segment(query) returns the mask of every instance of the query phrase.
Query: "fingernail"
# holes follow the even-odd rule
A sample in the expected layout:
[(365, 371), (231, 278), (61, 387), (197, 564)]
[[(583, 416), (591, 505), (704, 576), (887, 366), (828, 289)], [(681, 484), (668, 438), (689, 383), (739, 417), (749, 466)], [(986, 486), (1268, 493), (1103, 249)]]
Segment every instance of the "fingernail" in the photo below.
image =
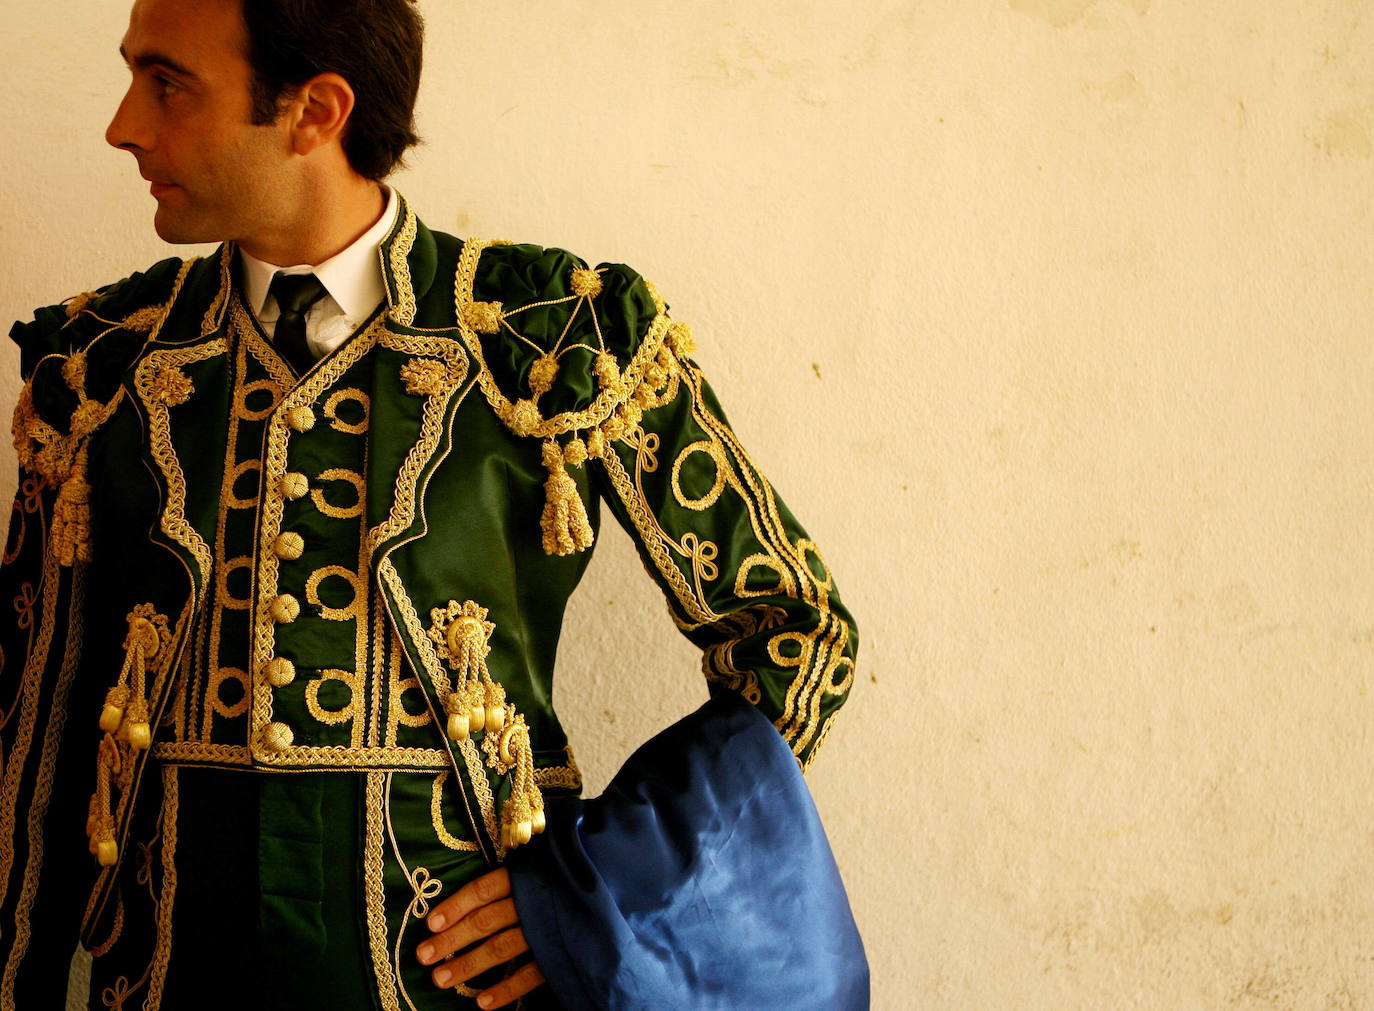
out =
[(439, 987), (448, 987), (453, 979), (453, 973), (448, 970), (439, 970), (435, 976), (435, 981)]
[(481, 1008), (490, 1008), (494, 1002), (494, 998), (489, 995), (480, 995), (477, 1002)]
[(442, 929), (447, 921), (442, 914), (436, 913), (431, 915), (428, 921), (428, 925), (432, 932), (436, 932)]
[(424, 944), (418, 950), (418, 956), (421, 962), (428, 964), (433, 959), (434, 953), (434, 947), (428, 944)]

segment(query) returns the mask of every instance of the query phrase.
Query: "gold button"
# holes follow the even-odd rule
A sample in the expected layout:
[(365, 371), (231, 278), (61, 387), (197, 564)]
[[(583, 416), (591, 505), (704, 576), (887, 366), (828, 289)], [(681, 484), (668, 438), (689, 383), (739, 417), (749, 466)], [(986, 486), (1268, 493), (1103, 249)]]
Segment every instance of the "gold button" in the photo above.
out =
[(273, 619), (279, 623), (289, 623), (295, 621), (300, 613), (300, 606), (298, 600), (290, 594), (281, 594), (272, 600), (269, 610)]
[(309, 491), (309, 481), (305, 475), (297, 472), (288, 472), (279, 480), (278, 487), (281, 494), (286, 498), (294, 501), (303, 498)]
[(313, 428), (315, 421), (315, 415), (310, 407), (301, 406), (290, 409), (286, 415), (287, 424), (297, 432), (306, 432)]
[(282, 533), (276, 537), (273, 543), (274, 552), (279, 558), (290, 561), (298, 560), (303, 552), (305, 544), (302, 536), (296, 532), (288, 531)]
[(270, 751), (279, 752), (288, 748), (292, 745), (294, 737), (292, 730), (288, 725), (280, 722), (271, 722), (263, 729), (263, 745)]
[(268, 683), (275, 688), (285, 687), (292, 683), (296, 675), (296, 670), (292, 661), (284, 657), (275, 657), (263, 665), (262, 672)]

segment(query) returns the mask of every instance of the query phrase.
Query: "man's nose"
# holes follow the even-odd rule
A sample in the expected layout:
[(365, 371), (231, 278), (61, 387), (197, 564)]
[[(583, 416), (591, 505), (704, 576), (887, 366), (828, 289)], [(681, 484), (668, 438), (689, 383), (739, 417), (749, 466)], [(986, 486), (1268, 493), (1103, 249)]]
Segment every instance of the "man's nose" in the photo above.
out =
[(108, 144), (116, 148), (133, 152), (151, 148), (150, 135), (146, 125), (138, 114), (132, 88), (130, 88), (121, 101), (105, 132), (105, 138)]

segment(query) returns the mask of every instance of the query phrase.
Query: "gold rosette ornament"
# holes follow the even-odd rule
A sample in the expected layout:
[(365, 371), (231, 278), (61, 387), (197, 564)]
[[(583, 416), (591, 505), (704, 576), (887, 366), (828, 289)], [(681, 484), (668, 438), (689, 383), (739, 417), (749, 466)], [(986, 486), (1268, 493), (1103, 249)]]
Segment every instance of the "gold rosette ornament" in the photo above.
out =
[(505, 690), (491, 678), (485, 661), (490, 649), (489, 640), (495, 626), (487, 618), (488, 610), (470, 599), (461, 604), (450, 600), (446, 608), (436, 608), (431, 611), (432, 624), (427, 633), (454, 674), (452, 686), (437, 686), (444, 691), (443, 704), (447, 715), (446, 732), (453, 741), (466, 741), (473, 732), (500, 731), (506, 722)]

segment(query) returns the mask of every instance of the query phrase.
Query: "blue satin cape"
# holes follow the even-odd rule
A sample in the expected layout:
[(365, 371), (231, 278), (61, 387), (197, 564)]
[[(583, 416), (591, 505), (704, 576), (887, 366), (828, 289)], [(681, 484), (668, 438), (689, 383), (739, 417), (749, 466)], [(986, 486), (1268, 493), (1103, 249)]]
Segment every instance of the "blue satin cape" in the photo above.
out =
[(517, 909), (532, 951), (558, 1001), (572, 1011), (619, 1009), (864, 1009), (869, 1007), (869, 978), (866, 957), (831, 850), (796, 760), (767, 718), (735, 696), (721, 695), (649, 741), (632, 755), (601, 796), (590, 801), (567, 797), (549, 802), (547, 832), (511, 854), (509, 865)]

